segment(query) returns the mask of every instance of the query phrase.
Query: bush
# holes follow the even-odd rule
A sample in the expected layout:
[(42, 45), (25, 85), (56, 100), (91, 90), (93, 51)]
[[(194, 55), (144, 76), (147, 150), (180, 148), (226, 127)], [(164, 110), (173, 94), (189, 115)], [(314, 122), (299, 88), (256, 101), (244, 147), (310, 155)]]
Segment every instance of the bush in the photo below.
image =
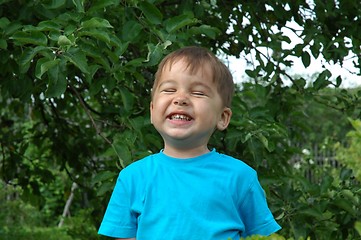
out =
[(14, 240), (18, 239), (37, 240), (65, 240), (100, 239), (93, 224), (91, 223), (89, 215), (91, 214), (91, 210), (83, 210), (73, 217), (66, 219), (64, 227), (60, 228), (56, 226), (46, 226), (45, 222), (45, 218), (38, 209), (31, 205), (22, 201), (20, 197), (22, 192), (21, 188), (10, 185), (0, 181), (0, 235), (2, 240)]
[(80, 210), (75, 216), (65, 219), (65, 223), (64, 227), (67, 231), (68, 235), (72, 237), (72, 239), (76, 239), (83, 240), (81, 239), (94, 240), (98, 239), (101, 237), (97, 234), (97, 230), (94, 225), (92, 221), (91, 214), (92, 210), (91, 209), (87, 209), (85, 210)]
[(8, 226), (2, 226), (0, 232), (0, 234), (3, 240), (13, 240), (18, 239), (37, 240), (73, 240), (73, 238), (67, 234), (66, 230), (61, 228), (55, 227), (44, 227), (14, 226), (10, 227)]
[(361, 181), (361, 147), (360, 149), (361, 141), (361, 122), (360, 120), (356, 120), (348, 119), (354, 128), (355, 129), (347, 133), (348, 145), (348, 147), (343, 147), (338, 143), (336, 146), (337, 151), (338, 149), (337, 156), (337, 160), (348, 167), (350, 169), (352, 169), (354, 177), (359, 181)]

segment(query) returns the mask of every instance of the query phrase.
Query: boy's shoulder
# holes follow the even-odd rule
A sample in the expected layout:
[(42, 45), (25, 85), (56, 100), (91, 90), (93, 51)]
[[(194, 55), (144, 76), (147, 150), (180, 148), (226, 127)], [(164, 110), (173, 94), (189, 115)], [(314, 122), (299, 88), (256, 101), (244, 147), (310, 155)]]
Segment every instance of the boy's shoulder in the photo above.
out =
[(229, 155), (221, 153), (218, 153), (219, 158), (217, 161), (218, 164), (228, 168), (231, 170), (242, 173), (243, 172), (247, 172), (256, 174), (256, 171), (250, 166), (242, 160), (241, 160)]
[(137, 172), (146, 170), (152, 167), (152, 165), (154, 165), (155, 158), (157, 158), (158, 153), (154, 153), (156, 154), (151, 154), (133, 162), (120, 171), (122, 172), (122, 174), (126, 173), (127, 172)]
[[(252, 175), (256, 174), (255, 170), (243, 161), (232, 156), (218, 152), (214, 150), (206, 157), (209, 159), (201, 159), (201, 164), (197, 164), (194, 160), (194, 165), (189, 164), (188, 167), (207, 166), (206, 169), (215, 169), (220, 171), (224, 171), (230, 174), (232, 173), (243, 175), (243, 174)], [(133, 175), (142, 176), (147, 175), (156, 170), (161, 164), (159, 163), (161, 159), (167, 158), (162, 152), (158, 152), (147, 156), (132, 163), (122, 170), (121, 173), (124, 175)], [(166, 167), (170, 167), (167, 164)], [(175, 165), (178, 167), (181, 165)]]

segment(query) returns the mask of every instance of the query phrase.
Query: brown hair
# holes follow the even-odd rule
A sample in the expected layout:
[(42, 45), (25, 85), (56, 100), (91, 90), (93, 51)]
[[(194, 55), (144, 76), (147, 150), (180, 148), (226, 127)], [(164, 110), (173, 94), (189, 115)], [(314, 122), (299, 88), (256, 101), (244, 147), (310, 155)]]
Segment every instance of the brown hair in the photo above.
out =
[(177, 60), (184, 59), (188, 63), (187, 68), (191, 73), (195, 73), (205, 64), (209, 64), (213, 72), (213, 82), (215, 82), (217, 86), (217, 90), (222, 99), (223, 105), (230, 108), (234, 90), (234, 84), (232, 75), (229, 70), (227, 66), (218, 59), (213, 53), (206, 49), (201, 47), (192, 46), (179, 49), (171, 53), (164, 58), (160, 63), (157, 71), (155, 75), (155, 80), (153, 84), (152, 93), (153, 98), (153, 92), (156, 88), (159, 80), (164, 69), (167, 64), (170, 68)]

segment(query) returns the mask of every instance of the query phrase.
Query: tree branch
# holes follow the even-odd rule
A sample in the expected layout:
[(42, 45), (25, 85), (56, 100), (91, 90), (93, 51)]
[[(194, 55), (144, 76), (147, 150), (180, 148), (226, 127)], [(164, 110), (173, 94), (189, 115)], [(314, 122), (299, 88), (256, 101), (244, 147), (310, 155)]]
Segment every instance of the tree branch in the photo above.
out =
[(64, 208), (62, 216), (58, 225), (59, 228), (63, 226), (64, 220), (67, 215), (70, 215), (70, 207), (74, 197), (74, 192), (78, 186), (74, 181), (71, 188), (71, 194), (70, 192), (69, 198), (68, 198)]
[(112, 143), (108, 138), (104, 136), (95, 122), (95, 121), (90, 112), (88, 108), (87, 109), (87, 104), (85, 103), (83, 99), (80, 95), (78, 91), (70, 84), (69, 85), (70, 88), (75, 94), (81, 105), (83, 109), (84, 109), (92, 124), (92, 125), (96, 131), (97, 134), (105, 140), (108, 144), (112, 145)]

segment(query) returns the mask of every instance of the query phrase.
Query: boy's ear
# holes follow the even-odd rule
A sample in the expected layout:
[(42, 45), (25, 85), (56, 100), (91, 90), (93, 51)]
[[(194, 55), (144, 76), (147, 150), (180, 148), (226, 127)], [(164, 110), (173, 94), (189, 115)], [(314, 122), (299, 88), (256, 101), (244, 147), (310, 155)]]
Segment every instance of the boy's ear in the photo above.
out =
[(150, 105), (150, 120), (151, 124), (153, 124), (152, 115), (153, 115), (152, 111), (153, 113), (153, 103), (151, 100)]
[(217, 124), (217, 129), (221, 131), (225, 130), (228, 126), (229, 125), (232, 114), (231, 108), (225, 107)]

